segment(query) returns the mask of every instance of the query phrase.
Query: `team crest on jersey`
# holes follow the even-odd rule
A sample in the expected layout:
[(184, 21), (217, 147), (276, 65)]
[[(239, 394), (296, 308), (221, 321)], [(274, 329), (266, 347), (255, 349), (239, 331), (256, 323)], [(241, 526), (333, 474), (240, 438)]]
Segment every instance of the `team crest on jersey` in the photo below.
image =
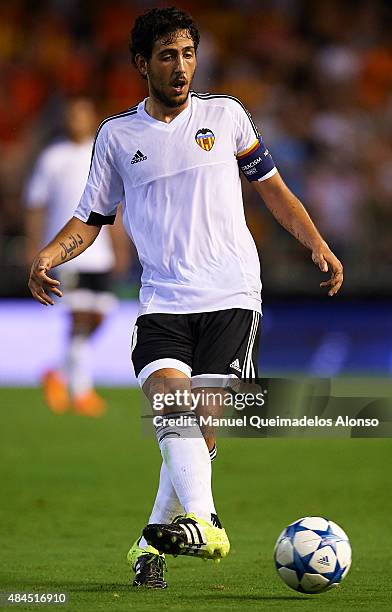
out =
[(209, 128), (203, 128), (198, 130), (195, 136), (196, 143), (205, 151), (210, 151), (214, 145), (215, 139), (214, 133)]

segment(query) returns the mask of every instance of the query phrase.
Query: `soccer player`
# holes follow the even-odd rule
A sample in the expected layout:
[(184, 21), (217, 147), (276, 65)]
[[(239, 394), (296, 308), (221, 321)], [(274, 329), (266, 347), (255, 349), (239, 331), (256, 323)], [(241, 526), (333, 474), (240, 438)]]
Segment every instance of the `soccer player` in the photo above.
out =
[[(127, 555), (135, 574), (134, 584), (157, 588), (166, 588), (164, 554), (187, 554), (215, 560), (227, 556), (231, 544), (217, 514), (211, 487), (211, 459), (216, 453), (214, 436), (204, 437), (184, 395), (193, 388), (201, 390), (226, 384), (232, 376), (253, 381), (257, 372), (257, 351), (260, 328), (261, 298), (260, 268), (256, 248), (245, 221), (239, 170), (244, 173), (278, 221), (311, 251), (312, 260), (324, 272), (331, 271), (330, 279), (320, 284), (333, 296), (343, 282), (343, 267), (319, 233), (302, 204), (286, 187), (253, 121), (239, 100), (227, 95), (201, 94), (189, 90), (196, 68), (199, 33), (191, 17), (176, 8), (153, 9), (137, 19), (131, 32), (130, 53), (141, 76), (147, 80), (149, 96), (137, 105), (102, 122), (96, 136), (91, 169), (84, 193), (74, 216), (53, 241), (38, 254), (32, 266), (29, 286), (34, 297), (44, 305), (54, 304), (50, 292), (60, 296), (59, 283), (47, 274), (50, 269), (83, 252), (97, 237), (102, 225), (113, 222), (119, 201), (123, 201), (123, 223), (136, 247), (143, 268), (139, 315), (132, 337), (132, 359), (141, 387), (153, 406), (158, 393), (180, 397), (175, 407), (166, 399), (156, 431), (163, 460), (156, 500), (147, 526)], [(69, 253), (61, 244), (76, 245)]]
[[(117, 247), (116, 259), (109, 230), (105, 228), (100, 234), (93, 246), (77, 260), (66, 261), (64, 244), (62, 259), (65, 263), (60, 272), (60, 279), (67, 291), (66, 304), (71, 316), (69, 337), (63, 361), (58, 368), (47, 371), (43, 378), (44, 395), (49, 408), (56, 413), (62, 413), (71, 406), (75, 412), (90, 416), (100, 416), (105, 408), (105, 402), (94, 390), (91, 368), (90, 340), (93, 333), (100, 325), (104, 317), (113, 307), (116, 301), (110, 290), (111, 275), (114, 265), (119, 263), (120, 251)], [(30, 265), (39, 248), (53, 238), (72, 215), (83, 191), (89, 171), (94, 134), (97, 122), (95, 107), (91, 100), (83, 97), (76, 97), (68, 100), (65, 106), (65, 125), (67, 137), (43, 149), (28, 182), (25, 195), (26, 209), (27, 258)], [(126, 260), (124, 247), (121, 251), (123, 267)]]

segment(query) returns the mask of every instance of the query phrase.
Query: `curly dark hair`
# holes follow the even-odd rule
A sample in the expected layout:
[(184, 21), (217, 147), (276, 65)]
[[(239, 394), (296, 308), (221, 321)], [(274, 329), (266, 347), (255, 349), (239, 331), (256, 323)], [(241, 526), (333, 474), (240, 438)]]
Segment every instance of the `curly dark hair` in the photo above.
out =
[(136, 19), (131, 33), (129, 45), (132, 61), (135, 65), (135, 55), (140, 54), (148, 61), (151, 57), (154, 43), (160, 38), (166, 36), (170, 39), (170, 35), (179, 30), (187, 30), (193, 42), (196, 52), (200, 38), (199, 32), (191, 16), (185, 12), (174, 7), (162, 8), (164, 9), (155, 8), (148, 11)]

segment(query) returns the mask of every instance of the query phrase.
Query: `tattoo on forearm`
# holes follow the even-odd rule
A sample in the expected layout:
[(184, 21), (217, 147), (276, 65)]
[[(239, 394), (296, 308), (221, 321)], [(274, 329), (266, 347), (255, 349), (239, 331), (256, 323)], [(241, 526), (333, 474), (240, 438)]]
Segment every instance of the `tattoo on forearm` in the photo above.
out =
[(61, 249), (61, 261), (65, 261), (67, 258), (71, 258), (76, 255), (75, 250), (85, 242), (79, 233), (75, 235), (72, 234), (68, 236), (69, 241), (67, 245), (65, 242), (59, 242)]

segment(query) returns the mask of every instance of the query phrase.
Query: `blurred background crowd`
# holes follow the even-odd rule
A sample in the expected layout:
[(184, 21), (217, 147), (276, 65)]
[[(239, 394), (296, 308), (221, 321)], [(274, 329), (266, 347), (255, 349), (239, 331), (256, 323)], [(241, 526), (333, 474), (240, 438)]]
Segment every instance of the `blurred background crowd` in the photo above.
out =
[[(385, 296), (392, 292), (392, 234), (392, 66), (391, 3), (386, 0), (220, 0), (179, 0), (176, 5), (192, 13), (201, 30), (198, 70), (193, 89), (230, 94), (240, 98), (250, 110), (286, 182), (304, 202), (327, 240), (346, 265), (345, 296)], [(86, 95), (95, 99), (101, 118), (132, 106), (146, 95), (145, 85), (131, 65), (127, 42), (134, 18), (149, 7), (176, 4), (141, 0), (12, 0), (0, 3), (0, 295), (4, 297), (25, 297), (27, 268), (23, 194), (25, 184), (40, 150), (61, 133), (61, 111), (68, 95)], [(246, 215), (262, 257), (265, 290), (270, 296), (319, 295), (320, 274), (312, 268), (308, 252), (280, 228), (246, 184)], [(119, 280), (119, 288), (126, 293), (129, 287), (137, 288), (139, 271), (135, 256), (128, 271)]]

